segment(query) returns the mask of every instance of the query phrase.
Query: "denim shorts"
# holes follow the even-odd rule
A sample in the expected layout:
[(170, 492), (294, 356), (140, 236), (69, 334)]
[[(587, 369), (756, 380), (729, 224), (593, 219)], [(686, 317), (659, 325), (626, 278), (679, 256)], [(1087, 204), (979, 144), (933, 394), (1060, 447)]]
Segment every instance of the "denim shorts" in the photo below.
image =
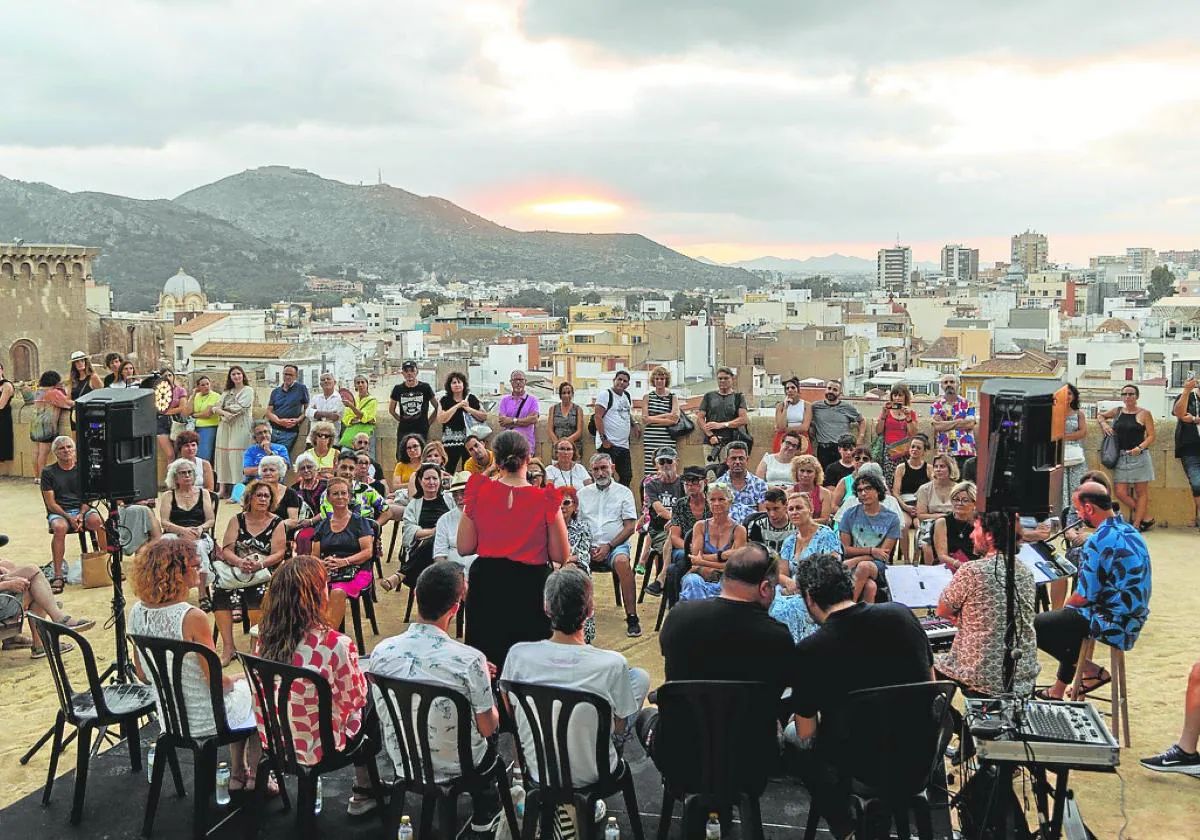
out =
[(1200, 497), (1200, 455), (1182, 455), (1179, 459), (1185, 472), (1194, 497)]

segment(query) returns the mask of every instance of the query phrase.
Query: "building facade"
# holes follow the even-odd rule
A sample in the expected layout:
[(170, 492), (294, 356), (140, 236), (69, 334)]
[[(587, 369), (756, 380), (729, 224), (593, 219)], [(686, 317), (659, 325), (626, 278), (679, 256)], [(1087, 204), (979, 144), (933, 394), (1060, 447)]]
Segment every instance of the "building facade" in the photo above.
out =
[(1026, 274), (1042, 271), (1048, 264), (1048, 237), (1030, 229), (1022, 233), (1012, 236), (1011, 241), (1011, 264), (1020, 266)]
[(887, 292), (899, 295), (904, 294), (907, 289), (912, 270), (912, 256), (910, 247), (898, 245), (892, 248), (881, 248), (877, 253), (877, 287)]

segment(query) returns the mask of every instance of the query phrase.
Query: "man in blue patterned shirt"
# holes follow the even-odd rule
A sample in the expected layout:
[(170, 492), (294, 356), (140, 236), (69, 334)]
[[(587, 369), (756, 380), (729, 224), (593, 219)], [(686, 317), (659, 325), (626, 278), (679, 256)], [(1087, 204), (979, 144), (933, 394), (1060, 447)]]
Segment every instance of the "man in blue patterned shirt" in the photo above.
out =
[[(1113, 503), (1106, 488), (1097, 482), (1084, 482), (1073, 495), (1073, 507), (1083, 521), (1095, 530), (1081, 550), (1077, 586), (1064, 608), (1040, 614), (1034, 621), (1039, 647), (1059, 662), (1056, 681), (1046, 694), (1049, 699), (1062, 699), (1075, 674), (1075, 667), (1083, 640), (1090, 638), (1124, 651), (1132, 648), (1148, 616), (1151, 591), (1151, 565), (1147, 547), (1140, 533), (1113, 511)], [(1112, 676), (1093, 661), (1084, 664), (1081, 691), (1085, 694), (1109, 682)]]

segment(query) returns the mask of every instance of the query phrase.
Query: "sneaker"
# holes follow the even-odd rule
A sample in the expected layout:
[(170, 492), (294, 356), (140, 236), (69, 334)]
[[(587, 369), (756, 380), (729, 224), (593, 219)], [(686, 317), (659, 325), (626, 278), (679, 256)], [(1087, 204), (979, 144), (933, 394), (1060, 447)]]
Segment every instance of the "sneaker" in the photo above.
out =
[(657, 580), (653, 580), (646, 588), (646, 593), (653, 596), (658, 597), (662, 595), (663, 589), (663, 584)]
[(1181, 773), (1194, 776), (1200, 776), (1200, 753), (1188, 753), (1175, 744), (1162, 753), (1148, 758), (1141, 759), (1140, 764), (1147, 769), (1159, 772), (1166, 772)]
[(476, 817), (473, 813), (472, 817), (457, 834), (456, 837), (465, 839), (471, 834), (477, 834), (490, 835), (497, 829), (504, 815), (503, 810), (498, 807), (495, 813), (485, 818), (481, 821), (477, 821)]
[(376, 799), (368, 795), (360, 794), (356, 792), (349, 798), (346, 811), (349, 816), (355, 817), (365, 815), (374, 811), (379, 805)]
[(642, 634), (642, 630), (637, 615), (631, 615), (626, 617), (627, 625), (627, 637), (634, 638), (640, 637)]

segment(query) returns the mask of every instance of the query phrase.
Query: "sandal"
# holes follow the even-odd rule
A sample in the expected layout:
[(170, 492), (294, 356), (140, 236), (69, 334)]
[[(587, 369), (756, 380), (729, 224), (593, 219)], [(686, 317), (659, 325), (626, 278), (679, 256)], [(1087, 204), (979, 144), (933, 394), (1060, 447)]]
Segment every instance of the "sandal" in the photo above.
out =
[[(396, 572), (384, 578), (380, 581), (380, 587), (389, 592), (400, 588), (402, 584), (402, 576), (400, 572)], [(396, 581), (393, 583), (393, 578)]]
[(70, 629), (80, 632), (84, 632), (91, 629), (95, 626), (95, 621), (90, 619), (80, 618), (73, 618), (69, 615), (65, 615), (61, 624)]
[[(46, 657), (47, 653), (44, 647), (33, 647), (31, 650), (31, 659), (41, 659)], [(70, 642), (62, 641), (59, 645), (59, 653), (68, 653), (74, 649), (74, 645)]]
[(8, 638), (4, 640), (0, 649), (7, 650), (31, 649), (33, 645), (33, 641), (30, 637), (20, 634)]
[(1080, 683), (1079, 691), (1077, 696), (1071, 698), (1077, 700), (1110, 683), (1112, 678), (1110, 673), (1104, 667), (1099, 667), (1098, 671), (1090, 677), (1083, 677)]
[(1143, 533), (1153, 528), (1156, 523), (1156, 519), (1151, 518), (1142, 521), (1137, 527), (1139, 532)]
[(56, 595), (61, 594), (64, 592), (66, 582), (64, 578), (59, 576), (51, 577), (50, 584), (52, 593)]
[(1059, 698), (1051, 696), (1048, 688), (1039, 688), (1034, 693), (1034, 697), (1036, 700), (1050, 702), (1060, 702), (1065, 698)]

